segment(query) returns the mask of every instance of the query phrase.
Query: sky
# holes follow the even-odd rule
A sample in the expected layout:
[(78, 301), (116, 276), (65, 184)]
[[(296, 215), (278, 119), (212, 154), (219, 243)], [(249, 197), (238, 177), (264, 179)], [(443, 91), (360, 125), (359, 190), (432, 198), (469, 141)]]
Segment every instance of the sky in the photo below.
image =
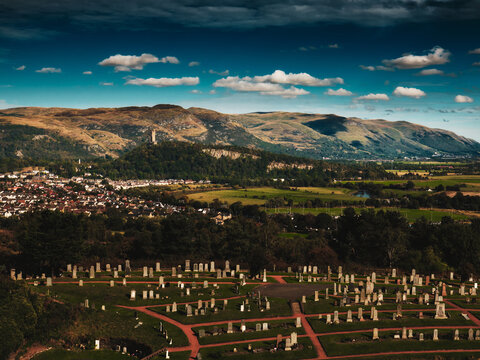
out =
[(89, 108), (141, 105), (176, 104), (185, 107), (203, 107), (227, 113), (244, 113), (258, 111), (285, 111), (315, 113), (331, 113), (368, 119), (405, 120), (435, 128), (443, 128), (480, 141), (480, 0), (354, 0), (226, 0), (220, 1), (158, 0), (0, 0), (0, 108), (24, 106)]

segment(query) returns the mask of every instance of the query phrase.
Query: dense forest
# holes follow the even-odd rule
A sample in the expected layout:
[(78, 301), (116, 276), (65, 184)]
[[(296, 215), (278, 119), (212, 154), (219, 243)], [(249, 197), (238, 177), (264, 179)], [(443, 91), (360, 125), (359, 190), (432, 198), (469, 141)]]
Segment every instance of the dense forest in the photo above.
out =
[[(100, 160), (93, 163), (90, 171), (112, 179), (126, 179), (130, 178), (151, 179), (162, 179), (169, 178), (198, 180), (207, 179), (217, 183), (224, 183), (248, 185), (274, 183), (273, 179), (286, 178), (286, 184), (295, 184), (299, 186), (322, 186), (335, 179), (344, 178), (348, 179), (361, 177), (372, 179), (396, 178), (388, 173), (381, 166), (371, 163), (360, 164), (354, 163), (337, 163), (313, 160), (290, 156), (271, 153), (259, 150), (229, 146), (216, 147), (178, 142), (163, 142), (157, 145), (144, 144), (125, 154), (118, 159)], [(214, 157), (203, 150), (213, 150), (237, 153), (239, 157), (235, 159), (228, 156)], [(281, 164), (276, 168), (268, 167), (273, 163)], [(297, 164), (307, 168), (297, 168)]]
[[(125, 218), (121, 213), (111, 210), (107, 214), (87, 216), (47, 211), (27, 214), (19, 219), (2, 219), (0, 237), (1, 247), (0, 264), (5, 264), (6, 268), (15, 267), (27, 274), (56, 273), (65, 268), (67, 263), (91, 264), (96, 261), (115, 263), (123, 262), (127, 258), (138, 264), (160, 260), (165, 263), (176, 264), (189, 257), (192, 261), (228, 259), (245, 265), (255, 274), (265, 267), (270, 268), (275, 264), (279, 267), (312, 264), (323, 266), (340, 264), (378, 268), (396, 267), (407, 270), (414, 268), (422, 272), (441, 272), (452, 269), (466, 276), (477, 272), (480, 267), (480, 221), (474, 219), (471, 224), (456, 223), (446, 216), (440, 224), (429, 223), (423, 218), (410, 225), (399, 212), (366, 210), (356, 215), (353, 209), (346, 209), (343, 215), (335, 219), (326, 214), (312, 215), (280, 215), (268, 216), (256, 206), (246, 206), (236, 203), (229, 209), (235, 216), (223, 225), (216, 225), (210, 217), (196, 212), (175, 214), (164, 218)], [(283, 237), (284, 231), (302, 234), (298, 236)]]

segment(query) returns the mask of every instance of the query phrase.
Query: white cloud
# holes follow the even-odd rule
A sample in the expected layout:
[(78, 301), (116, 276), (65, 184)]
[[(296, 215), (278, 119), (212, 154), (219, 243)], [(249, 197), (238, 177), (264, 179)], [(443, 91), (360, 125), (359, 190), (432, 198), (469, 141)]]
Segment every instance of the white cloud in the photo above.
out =
[[(151, 63), (157, 63), (161, 61), (155, 56), (151, 54), (145, 53), (139, 56), (133, 55), (123, 55), (119, 54), (111, 56), (105, 59), (98, 63), (99, 65), (104, 66), (113, 66), (116, 72), (136, 70), (142, 70), (145, 65)], [(166, 60), (161, 62), (167, 62)], [(165, 57), (161, 60), (166, 59)]]
[(386, 101), (390, 100), (387, 94), (379, 93), (378, 94), (370, 93), (370, 94), (357, 97), (356, 100), (381, 100)]
[(300, 95), (306, 95), (311, 93), (306, 90), (301, 88), (297, 88), (293, 86), (288, 87), (290, 88), (285, 88), (281, 87), (281, 90), (263, 91), (260, 92), (261, 95), (265, 95), (280, 96), (284, 98), (295, 98)]
[(427, 96), (425, 92), (419, 89), (415, 88), (410, 88), (398, 86), (394, 91), (393, 94), (397, 96), (404, 96), (418, 99), (424, 96)]
[(360, 69), (361, 68), (364, 70), (373, 71), (377, 70), (384, 71), (394, 71), (394, 69), (390, 67), (382, 66), (384, 65), (370, 66), (372, 65), (368, 66), (360, 65)]
[(472, 103), (474, 101), (473, 98), (470, 97), (465, 95), (456, 95), (454, 100), (455, 100), (456, 103)]
[(480, 62), (475, 62), (471, 65), (476, 66), (480, 66)]
[(0, 99), (0, 109), (6, 109), (11, 108), (16, 106), (14, 105), (9, 104), (6, 100)]
[(318, 79), (306, 73), (291, 73), (287, 74), (281, 70), (276, 70), (271, 74), (251, 77), (247, 76), (241, 78), (237, 76), (230, 76), (218, 80), (213, 83), (213, 87), (223, 87), (242, 92), (257, 92), (263, 95), (274, 95), (281, 96), (285, 98), (294, 98), (300, 95), (305, 95), (310, 93), (306, 90), (292, 86), (286, 88), (281, 85), (325, 86), (331, 86), (335, 84), (343, 84), (343, 79), (338, 77), (334, 78)]
[(217, 71), (210, 69), (209, 72), (210, 74), (214, 74), (222, 76), (228, 76), (229, 74), (229, 70), (227, 69), (223, 71)]
[(330, 89), (329, 89), (323, 94), (334, 96), (352, 96), (353, 94), (352, 92), (347, 90), (343, 88), (340, 88), (336, 90)]
[(310, 93), (303, 89), (297, 88), (293, 86), (289, 88), (285, 88), (279, 84), (277, 84), (266, 82), (259, 82), (253, 81), (253, 79), (249, 77), (240, 78), (237, 76), (230, 76), (226, 78), (220, 79), (213, 83), (213, 87), (222, 87), (229, 88), (236, 91), (245, 92), (257, 92), (263, 95), (272, 95), (281, 96), (285, 98), (294, 98), (300, 95), (305, 95)]
[(200, 90), (196, 89), (192, 90), (191, 89), (190, 93), (195, 94), (202, 94), (202, 92)]
[(300, 51), (304, 51), (304, 52), (318, 49), (314, 46), (302, 46), (297, 49)]
[(199, 66), (200, 64), (200, 62), (196, 61), (193, 61), (189, 62), (188, 66), (190, 67)]
[(213, 89), (209, 91), (209, 94), (213, 95), (216, 94), (216, 90), (214, 89)]
[(420, 72), (416, 74), (422, 76), (441, 75), (444, 75), (444, 73), (442, 70), (438, 70), (438, 69), (433, 68), (431, 69), (425, 69), (420, 71)]
[(165, 63), (178, 64), (180, 63), (178, 59), (179, 58), (177, 58), (173, 56), (167, 56), (160, 59), (159, 63)]
[(375, 67), (370, 65), (371, 66), (360, 65), (360, 68), (364, 70), (373, 71), (375, 71)]
[(138, 78), (128, 79), (125, 85), (136, 85), (140, 86), (144, 85), (158, 87), (164, 87), (184, 85), (189, 85), (191, 86), (199, 84), (199, 77), (183, 77), (181, 78), (150, 78), (146, 79)]
[(421, 68), (433, 65), (440, 65), (449, 62), (449, 58), (451, 54), (449, 51), (437, 46), (431, 49), (429, 53), (425, 55), (419, 55), (407, 54), (401, 57), (394, 59), (386, 60), (382, 60), (383, 64), (390, 68), (407, 69), (414, 69)]
[(339, 48), (339, 46), (336, 42), (335, 44), (329, 44), (328, 47), (331, 48), (335, 48), (335, 49)]
[(22, 71), (26, 69), (26, 66), (24, 65), (22, 65), (16, 68), (15, 69), (15, 70), (20, 71)]
[(112, 86), (115, 84), (112, 82), (100, 82), (100, 85), (105, 86)]
[(61, 73), (61, 69), (59, 68), (47, 67), (45, 67), (43, 68), (35, 71), (38, 73)]
[(469, 54), (480, 54), (480, 48), (475, 48), (477, 49), (471, 50), (470, 49)]
[(81, 74), (87, 75), (91, 75), (92, 73), (92, 71), (85, 71)]
[(281, 70), (275, 70), (272, 74), (268, 75), (261, 76), (257, 76), (253, 77), (253, 82), (266, 82), (276, 84), (288, 84), (292, 85), (315, 86), (331, 86), (335, 84), (343, 84), (344, 80), (340, 77), (334, 78), (328, 78), (322, 79), (316, 78), (312, 76), (307, 73), (291, 73), (287, 74)]

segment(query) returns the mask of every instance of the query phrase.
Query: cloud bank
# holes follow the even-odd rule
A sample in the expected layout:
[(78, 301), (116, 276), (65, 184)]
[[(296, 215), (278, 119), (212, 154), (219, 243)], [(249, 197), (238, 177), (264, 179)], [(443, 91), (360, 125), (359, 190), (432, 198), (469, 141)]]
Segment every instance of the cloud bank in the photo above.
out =
[(394, 91), (393, 94), (397, 96), (402, 96), (414, 98), (418, 99), (427, 95), (426, 94), (425, 92), (419, 89), (415, 88), (410, 88), (398, 86)]
[(139, 56), (133, 55), (123, 55), (119, 54), (111, 56), (99, 62), (98, 65), (103, 66), (109, 66), (114, 67), (116, 72), (129, 72), (132, 70), (142, 70), (146, 64), (155, 63), (165, 63), (178, 64), (179, 60), (173, 56), (167, 56), (160, 59), (152, 54), (144, 53)]
[(180, 78), (150, 78), (146, 79), (138, 78), (128, 79), (125, 84), (127, 85), (131, 85), (144, 86), (142, 85), (157, 87), (169, 87), (174, 86), (187, 85), (191, 86), (199, 84), (199, 77), (182, 77)]

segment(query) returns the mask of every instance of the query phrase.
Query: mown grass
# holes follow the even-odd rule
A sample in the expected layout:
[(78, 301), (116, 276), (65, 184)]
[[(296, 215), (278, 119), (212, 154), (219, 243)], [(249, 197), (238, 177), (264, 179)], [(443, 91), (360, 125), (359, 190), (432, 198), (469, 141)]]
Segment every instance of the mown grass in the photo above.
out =
[(404, 311), (401, 319), (397, 320), (391, 319), (394, 311), (386, 313), (382, 312), (378, 312), (379, 321), (374, 321), (370, 320), (370, 309), (364, 309), (363, 317), (366, 320), (362, 322), (358, 320), (356, 314), (353, 314), (353, 322), (349, 323), (346, 322), (347, 314), (339, 314), (340, 324), (326, 325), (325, 316), (321, 319), (311, 317), (307, 319), (316, 333), (321, 333), (341, 331), (347, 331), (380, 328), (416, 327), (421, 326), (470, 326), (474, 327), (475, 325), (471, 320), (467, 320), (461, 316), (461, 312), (448, 311), (449, 318), (442, 320), (434, 319), (435, 311), (423, 311), (424, 318), (419, 320), (417, 312), (408, 312)]
[[(410, 221), (415, 221), (423, 216), (428, 220), (439, 222), (443, 217), (448, 216), (455, 220), (465, 220), (471, 218), (467, 215), (455, 212), (423, 209), (414, 209), (396, 208), (384, 207), (382, 208), (375, 208), (374, 211), (395, 211), (399, 212), (403, 215)], [(328, 208), (302, 208), (294, 207), (290, 208), (282, 207), (284, 208), (266, 209), (266, 212), (270, 214), (283, 213), (288, 213), (311, 214), (316, 215), (323, 213), (333, 216), (338, 216), (342, 215), (345, 208), (338, 207)], [(370, 209), (371, 208), (355, 207), (356, 214), (361, 214), (361, 211)]]
[[(211, 307), (207, 307), (205, 315), (186, 317), (186, 309), (184, 305), (179, 305), (176, 313), (170, 312), (167, 313), (165, 307), (154, 307), (149, 309), (186, 324), (190, 324), (205, 323), (219, 321), (240, 321), (241, 319), (272, 318), (278, 316), (291, 316), (291, 310), (288, 301), (284, 299), (274, 298), (270, 298), (271, 309), (262, 311), (258, 307), (250, 298), (250, 307), (251, 311), (246, 310), (243, 312), (240, 311), (240, 305), (243, 301), (243, 299), (237, 299), (229, 300), (227, 306), (226, 310), (221, 310), (223, 307), (223, 301), (216, 301), (216, 305), (219, 309), (216, 315)], [(193, 311), (197, 306), (193, 304)]]
[[(183, 302), (193, 302), (199, 299), (205, 300), (209, 300), (214, 297), (218, 299), (245, 295), (247, 292), (252, 290), (255, 285), (246, 285), (239, 288), (239, 294), (235, 293), (232, 285), (218, 285), (218, 289), (213, 289), (211, 282), (208, 288), (204, 289), (202, 284), (197, 284), (197, 289), (191, 289), (191, 295), (186, 297), (186, 290), (181, 290), (180, 288), (173, 284), (162, 289), (155, 285), (145, 284), (128, 284), (124, 286), (116, 284), (114, 287), (109, 287), (109, 284), (99, 283), (86, 283), (81, 287), (74, 283), (69, 284), (55, 284), (51, 287), (40, 286), (32, 288), (41, 293), (48, 294), (63, 302), (75, 304), (83, 303), (88, 298), (90, 305), (94, 304), (99, 309), (103, 304), (110, 308), (117, 305), (134, 306), (172, 304), (174, 301), (178, 303)], [(142, 300), (142, 294), (143, 290), (152, 290), (156, 293), (160, 294), (160, 299)], [(130, 300), (130, 294), (131, 290), (136, 290), (136, 300)], [(216, 295), (211, 295), (213, 290)], [(184, 297), (180, 296), (183, 291)]]
[(32, 360), (118, 360), (131, 359), (131, 357), (127, 355), (123, 355), (117, 352), (105, 350), (93, 351), (94, 350), (86, 351), (72, 351), (61, 349), (51, 349), (35, 356)]
[[(453, 337), (454, 329), (439, 329), (439, 341), (432, 341), (433, 328), (426, 330), (414, 330), (414, 338), (405, 340), (392, 338), (397, 332), (388, 331), (379, 333), (380, 340), (372, 340), (372, 331), (362, 333), (348, 334), (342, 334), (323, 336), (318, 337), (328, 356), (338, 356), (356, 354), (368, 354), (388, 352), (413, 351), (445, 350), (452, 349), (480, 349), (480, 341), (467, 341), (467, 329), (460, 329), (460, 335), (461, 339), (458, 341), (453, 341)], [(424, 333), (425, 341), (419, 341), (418, 338), (420, 332)]]
[[(245, 323), (247, 330), (242, 333), (240, 329), (241, 322), (233, 322), (233, 334), (226, 334), (228, 326), (227, 324), (218, 325), (216, 329), (222, 333), (217, 335), (212, 335), (215, 327), (213, 326), (201, 326), (193, 328), (194, 332), (198, 335), (200, 329), (204, 329), (206, 332), (206, 336), (198, 339), (201, 345), (228, 342), (242, 340), (256, 339), (276, 337), (279, 334), (286, 336), (289, 336), (292, 332), (296, 332), (299, 336), (305, 334), (303, 327), (297, 328), (295, 326), (295, 319), (291, 320), (248, 322)], [(256, 331), (256, 324), (261, 323), (266, 322), (269, 324), (269, 329), (264, 331)]]
[(241, 202), (245, 205), (263, 205), (267, 200), (275, 198), (284, 198), (287, 200), (292, 200), (294, 204), (314, 199), (346, 201), (364, 201), (364, 199), (354, 196), (352, 191), (344, 188), (329, 188), (313, 187), (293, 189), (280, 189), (269, 187), (262, 187), (258, 188), (253, 188), (233, 190), (225, 190), (201, 192), (188, 194), (188, 197), (192, 200), (211, 202), (215, 199), (228, 203)]
[[(210, 348), (204, 348), (199, 351), (203, 359), (220, 359), (243, 360), (247, 358), (257, 360), (284, 360), (307, 359), (316, 358), (316, 353), (309, 338), (301, 338), (297, 340), (300, 348), (298, 349), (287, 352), (282, 350), (271, 352), (268, 350), (275, 349), (276, 343), (271, 341), (267, 342), (257, 341), (251, 343), (252, 351), (248, 351), (248, 344), (240, 344), (225, 346)], [(236, 348), (237, 352), (232, 351)]]

